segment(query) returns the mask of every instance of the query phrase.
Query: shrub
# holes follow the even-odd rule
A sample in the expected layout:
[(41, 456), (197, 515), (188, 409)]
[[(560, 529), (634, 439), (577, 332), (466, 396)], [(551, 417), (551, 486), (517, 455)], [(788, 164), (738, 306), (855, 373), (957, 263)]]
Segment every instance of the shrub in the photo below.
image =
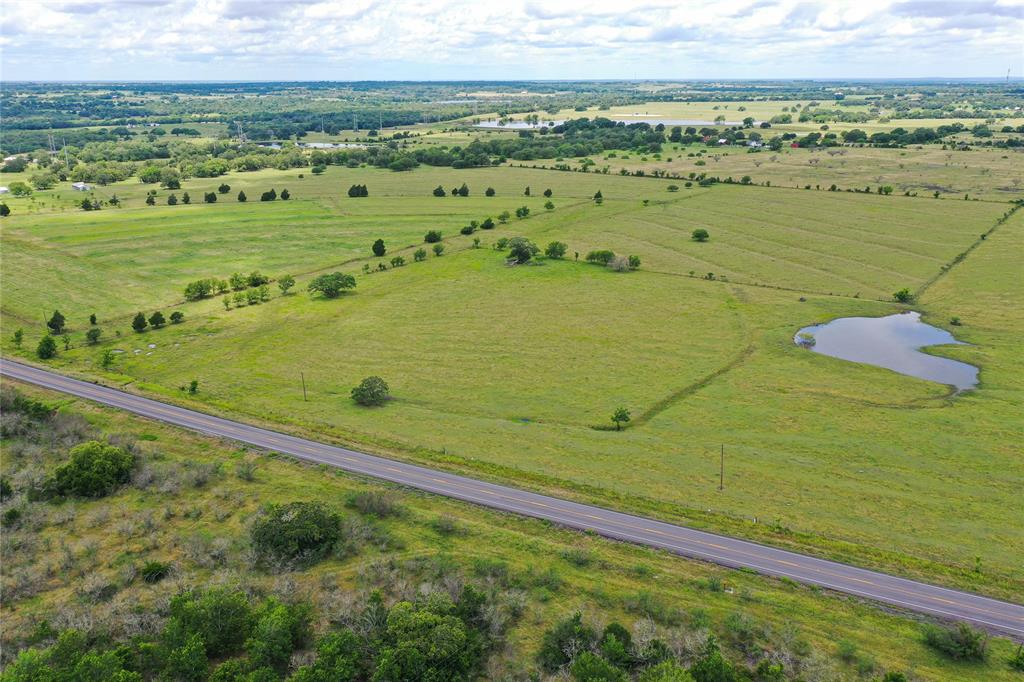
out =
[(346, 506), (363, 514), (372, 515), (381, 518), (400, 515), (403, 511), (393, 495), (385, 492), (371, 491), (362, 491), (353, 494), (347, 499)]
[(377, 376), (370, 376), (362, 380), (358, 386), (352, 389), (351, 394), (352, 399), (357, 403), (364, 406), (380, 406), (390, 399), (388, 386), (384, 380)]
[(254, 549), (261, 559), (304, 565), (313, 563), (326, 555), (332, 550), (340, 535), (340, 516), (319, 502), (294, 502), (282, 505), (270, 505), (264, 514), (253, 525), (251, 534)]
[(494, 220), (490, 217), (487, 217), (481, 222), (480, 227), (482, 229), (489, 230), (494, 228), (495, 226)]
[(419, 248), (413, 253), (414, 261), (420, 262), (426, 259), (427, 253), (425, 249)]
[(39, 358), (44, 360), (54, 358), (57, 354), (57, 345), (52, 336), (46, 335), (40, 340), (36, 351)]
[(93, 327), (86, 331), (86, 340), (90, 345), (94, 345), (99, 342), (102, 332), (100, 328), (96, 327)]
[(386, 251), (386, 247), (383, 239), (378, 238), (372, 245), (372, 253), (377, 257), (381, 257), (385, 255)]
[(488, 187), (485, 191), (485, 195), (488, 197), (492, 197), (495, 196), (495, 191), (492, 187)]
[(914, 296), (908, 288), (904, 288), (894, 292), (893, 297), (894, 300), (901, 303), (909, 303), (914, 300)]
[(694, 229), (691, 235), (692, 240), (699, 242), (704, 242), (708, 241), (710, 236), (707, 230), (703, 228)]
[(635, 270), (639, 269), (641, 262), (639, 256), (633, 255), (628, 256), (628, 265), (630, 270)]
[(142, 567), (141, 574), (144, 581), (151, 584), (156, 583), (168, 576), (170, 572), (170, 564), (158, 561), (149, 561)]
[(131, 325), (134, 331), (140, 333), (144, 331), (148, 325), (148, 322), (145, 316), (142, 312), (138, 312), (136, 316), (133, 319)]
[(424, 238), (424, 242), (429, 243), (436, 243), (442, 241), (442, 233), (437, 230), (430, 230), (425, 234)]
[(222, 183), (218, 188), (218, 192), (221, 194), (226, 194), (230, 192), (231, 188), (228, 184), (224, 183)]
[(667, 187), (668, 192), (675, 192), (679, 190), (679, 189), (678, 185), (672, 184)]
[(596, 250), (588, 253), (586, 257), (586, 261), (589, 262), (607, 266), (615, 257), (614, 252), (609, 250)]
[(70, 459), (55, 470), (49, 485), (53, 492), (60, 495), (93, 498), (103, 497), (128, 481), (135, 462), (135, 457), (124, 449), (95, 441), (89, 441), (72, 448), (69, 453)]
[(439, 243), (435, 243), (432, 249), (436, 257), (440, 257), (443, 253), (445, 249), (444, 244)]
[(952, 627), (929, 625), (924, 626), (924, 640), (925, 644), (955, 660), (974, 661), (982, 661), (986, 658), (987, 640), (987, 634), (974, 629), (965, 623), (959, 623)]
[(559, 259), (563, 257), (567, 250), (567, 246), (565, 243), (557, 241), (552, 241), (547, 246), (544, 252), (547, 257), (555, 259)]
[(180, 311), (175, 311), (170, 314), (170, 322), (173, 324), (180, 324), (184, 319), (184, 314)]
[(443, 186), (439, 184), (432, 192), (433, 196), (438, 197), (445, 197), (447, 193)]
[(597, 640), (597, 633), (589, 626), (583, 623), (581, 614), (577, 612), (571, 617), (557, 624), (551, 629), (544, 633), (538, 655), (538, 662), (545, 672), (553, 673), (571, 661), (573, 653), (585, 651), (591, 649)]
[(166, 321), (163, 315), (160, 311), (155, 311), (149, 318), (149, 324), (154, 328), (158, 329), (165, 325)]

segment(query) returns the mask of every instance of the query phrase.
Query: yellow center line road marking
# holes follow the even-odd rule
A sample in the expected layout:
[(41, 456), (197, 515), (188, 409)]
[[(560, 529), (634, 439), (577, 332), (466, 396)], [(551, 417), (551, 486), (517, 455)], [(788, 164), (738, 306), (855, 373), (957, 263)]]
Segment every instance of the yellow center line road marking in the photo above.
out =
[(1004, 632), (1024, 634), (1024, 606), (929, 585), (746, 541), (646, 519), (439, 472), (421, 466), (398, 463), (384, 458), (312, 441), (190, 410), (108, 387), (91, 384), (19, 363), (3, 361), (0, 366), (4, 375), (193, 430), (279, 452), (311, 462), (335, 466), (359, 474), (380, 478), (504, 511), (548, 520), (562, 525), (594, 531), (605, 536), (646, 545), (729, 566), (743, 566), (770, 575), (789, 578), (939, 616), (966, 620)]

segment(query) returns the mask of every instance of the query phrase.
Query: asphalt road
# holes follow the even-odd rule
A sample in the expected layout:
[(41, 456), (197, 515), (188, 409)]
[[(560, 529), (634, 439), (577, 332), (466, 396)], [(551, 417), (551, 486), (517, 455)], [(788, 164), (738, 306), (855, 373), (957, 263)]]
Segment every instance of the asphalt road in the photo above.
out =
[(0, 365), (2, 375), (114, 407), (146, 417), (214, 436), (239, 441), (261, 448), (425, 491), (508, 512), (544, 519), (565, 527), (592, 531), (605, 537), (667, 550), (679, 555), (810, 584), (943, 619), (969, 622), (979, 627), (1024, 641), (1024, 606), (910, 580), (719, 535), (507, 487), (287, 435), (171, 405), (59, 375), (55, 373), (5, 360)]

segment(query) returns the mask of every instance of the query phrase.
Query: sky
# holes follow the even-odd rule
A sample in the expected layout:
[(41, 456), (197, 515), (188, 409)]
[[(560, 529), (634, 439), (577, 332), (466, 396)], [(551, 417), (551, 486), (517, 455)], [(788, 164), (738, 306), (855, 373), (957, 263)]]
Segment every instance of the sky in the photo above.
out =
[(817, 2), (802, 0), (93, 0), (0, 0), (0, 80), (434, 80), (693, 79), (1001, 77), (1024, 77), (1024, 0), (869, 0)]

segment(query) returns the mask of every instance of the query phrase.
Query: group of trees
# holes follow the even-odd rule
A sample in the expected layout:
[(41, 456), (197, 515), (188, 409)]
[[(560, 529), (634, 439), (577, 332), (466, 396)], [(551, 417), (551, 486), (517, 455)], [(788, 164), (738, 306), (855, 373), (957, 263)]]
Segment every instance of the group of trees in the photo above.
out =
[[(239, 292), (251, 287), (265, 286), (271, 282), (271, 278), (257, 271), (253, 271), (247, 275), (239, 272), (233, 273), (227, 280), (216, 278), (206, 278), (187, 283), (184, 292), (185, 299), (189, 301), (199, 300), (215, 294), (224, 294), (231, 290)], [(289, 274), (290, 282), (282, 291), (286, 292), (294, 283), (294, 279)]]
[(619, 272), (639, 269), (641, 262), (639, 256), (634, 255), (624, 256), (620, 256), (609, 250), (606, 249), (602, 250), (589, 251), (585, 257), (586, 262), (605, 266)]
[(361, 197), (368, 197), (369, 195), (368, 190), (366, 185), (362, 185), (354, 184), (349, 188), (348, 192), (348, 196), (352, 198)]
[[(131, 325), (134, 331), (140, 333), (145, 331), (149, 327), (156, 329), (162, 328), (168, 322), (161, 311), (156, 311), (147, 318), (144, 313), (138, 312), (131, 322)], [(175, 311), (170, 314), (170, 322), (173, 324), (178, 324), (184, 321), (184, 314), (179, 311)]]
[[(70, 679), (140, 682), (145, 679), (230, 682), (335, 682), (432, 680), (450, 682), (468, 682), (479, 678), (488, 655), (505, 630), (488, 628), (489, 596), (467, 584), (454, 600), (446, 592), (432, 592), (412, 601), (400, 601), (388, 607), (379, 593), (373, 593), (363, 609), (344, 619), (352, 625), (331, 627), (318, 638), (313, 637), (313, 607), (301, 599), (283, 602), (275, 598), (252, 599), (242, 590), (220, 587), (180, 592), (169, 601), (167, 621), (156, 636), (142, 636), (120, 645), (90, 639), (74, 628), (59, 633), (50, 647), (25, 649), (8, 667), (3, 678), (12, 682), (33, 682)], [(289, 673), (294, 652), (312, 650), (305, 663)], [(300, 509), (303, 521), (313, 525), (324, 520)], [(286, 551), (296, 547), (289, 539), (291, 526), (279, 543)]]

